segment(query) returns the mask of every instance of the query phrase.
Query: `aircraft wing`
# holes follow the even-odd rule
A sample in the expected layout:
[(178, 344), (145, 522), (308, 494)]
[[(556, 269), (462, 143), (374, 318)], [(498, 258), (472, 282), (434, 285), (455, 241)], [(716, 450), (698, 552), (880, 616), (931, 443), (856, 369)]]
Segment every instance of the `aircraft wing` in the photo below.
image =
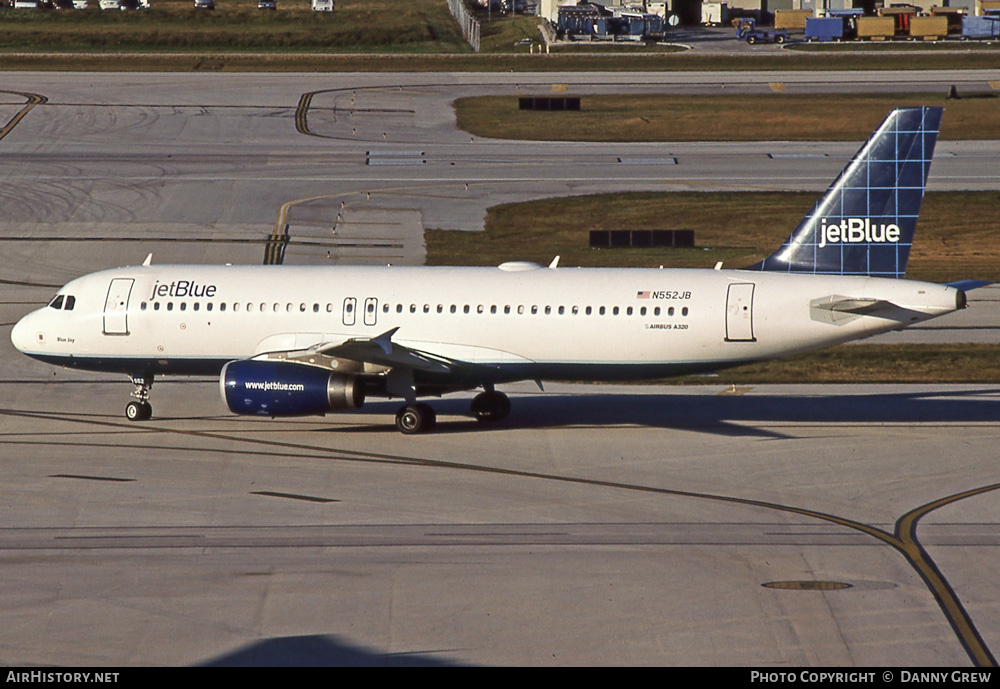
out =
[(315, 351), (326, 356), (389, 367), (401, 367), (433, 373), (451, 373), (458, 362), (453, 362), (437, 356), (392, 342), (391, 337), (399, 328), (395, 328), (374, 338), (353, 338), (339, 344), (327, 344), (316, 346)]
[[(370, 368), (386, 369), (398, 376), (412, 377), (416, 372), (440, 380), (461, 381), (465, 383), (492, 379), (496, 374), (496, 365), (477, 363), (475, 359), (483, 353), (483, 348), (452, 345), (438, 353), (422, 348), (401, 344), (391, 340), (399, 328), (394, 328), (377, 336), (332, 340), (319, 333), (288, 333), (272, 336), (259, 344), (254, 359), (275, 360), (335, 370), (345, 373), (379, 373)], [(492, 360), (514, 363), (531, 363), (507, 352), (496, 351)], [(434, 347), (436, 343), (426, 343), (428, 347)]]

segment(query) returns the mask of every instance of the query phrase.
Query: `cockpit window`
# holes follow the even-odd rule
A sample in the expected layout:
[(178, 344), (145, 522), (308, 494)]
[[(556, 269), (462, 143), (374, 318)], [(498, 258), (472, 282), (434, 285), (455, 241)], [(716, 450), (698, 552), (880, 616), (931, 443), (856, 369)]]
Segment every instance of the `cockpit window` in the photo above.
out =
[(73, 310), (75, 303), (75, 297), (71, 295), (57, 295), (48, 303), (47, 307), (59, 310)]

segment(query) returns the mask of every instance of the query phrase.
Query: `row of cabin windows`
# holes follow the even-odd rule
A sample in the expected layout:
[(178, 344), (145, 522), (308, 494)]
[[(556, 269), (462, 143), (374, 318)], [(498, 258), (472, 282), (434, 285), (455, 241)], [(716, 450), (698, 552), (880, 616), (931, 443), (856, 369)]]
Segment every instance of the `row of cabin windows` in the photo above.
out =
[[(541, 313), (548, 315), (555, 313), (559, 315), (593, 315), (596, 311), (597, 315), (606, 315), (609, 309), (605, 306), (595, 307), (566, 306), (536, 305), (527, 306), (523, 305), (512, 306), (505, 304), (502, 308), (502, 314), (509, 314), (513, 313), (522, 314), (528, 313), (535, 315)], [(487, 313), (487, 306), (480, 304), (475, 307), (475, 313), (480, 314)], [(488, 307), (489, 314), (496, 314), (501, 312), (501, 308), (496, 305), (492, 305)], [(635, 315), (636, 311), (634, 307), (630, 306), (623, 309), (626, 316)], [(638, 315), (645, 316), (650, 311), (646, 306), (638, 307)], [(467, 304), (461, 307), (462, 313), (467, 314), (472, 313), (472, 306)], [(622, 308), (615, 306), (610, 308), (611, 315), (620, 315)], [(657, 306), (652, 309), (652, 316), (662, 316), (661, 307)], [(418, 304), (410, 304), (408, 308), (409, 313), (418, 313)], [(458, 306), (453, 304), (447, 309), (450, 314), (458, 313)], [(422, 313), (431, 313), (431, 305), (425, 303), (422, 307)], [(395, 313), (404, 313), (404, 304), (396, 304)], [(669, 316), (675, 316), (675, 307), (668, 307), (665, 312)], [(445, 305), (439, 304), (435, 307), (437, 313), (444, 313)], [(391, 309), (390, 304), (383, 304), (383, 313), (389, 313)], [(681, 307), (681, 315), (687, 316), (689, 311), (688, 307)], [(369, 305), (369, 312), (373, 307)], [(350, 304), (347, 311), (350, 312)]]
[[(264, 312), (272, 311), (276, 313), (284, 311), (290, 313), (297, 311), (295, 305), (291, 303), (286, 304), (283, 310), (282, 304), (274, 303), (272, 307), (266, 303), (257, 304), (250, 302), (244, 304), (235, 301), (231, 306), (231, 311), (238, 312), (244, 308), (248, 312), (253, 312), (257, 310)], [(161, 310), (161, 302), (155, 301), (150, 303), (145, 301), (140, 303), (140, 310), (144, 311), (151, 308), (154, 312)], [(310, 309), (306, 303), (300, 303), (297, 308), (298, 312), (305, 313)], [(219, 302), (217, 311), (224, 312), (230, 308), (226, 302)], [(175, 306), (174, 302), (165, 302), (162, 307), (167, 311), (173, 311)], [(214, 302), (206, 302), (203, 310), (210, 312), (214, 310)], [(188, 307), (188, 302), (179, 302), (177, 306), (179, 311), (186, 311)], [(197, 311), (201, 310), (201, 302), (193, 302), (190, 310)], [(311, 308), (312, 312), (316, 313), (320, 312), (320, 304), (314, 303)], [(326, 312), (333, 312), (333, 304), (326, 304)]]
[[(611, 307), (573, 306), (503, 305), (502, 314), (531, 314), (586, 315), (621, 315), (623, 308), (617, 306)], [(282, 310), (282, 304), (252, 303), (232, 303), (231, 310), (238, 313), (243, 307), (248, 312), (281, 312), (292, 313), (296, 311), (295, 304), (287, 303)], [(353, 313), (355, 306), (351, 300), (343, 305), (347, 314)], [(634, 306), (624, 307), (624, 315), (629, 316), (637, 314)], [(475, 307), (475, 314), (487, 314), (487, 307), (480, 304)], [(304, 313), (310, 310), (308, 304), (300, 303), (297, 308), (297, 312)], [(461, 307), (461, 313), (466, 314), (472, 313), (473, 306), (466, 304)], [(452, 304), (447, 309), (448, 313), (455, 314), (459, 312), (459, 305)], [(500, 313), (501, 306), (491, 305), (488, 309), (489, 314)], [(660, 306), (652, 307), (652, 316), (661, 316), (663, 312)], [(646, 316), (649, 310), (646, 306), (638, 307), (638, 315)], [(366, 306), (368, 313), (374, 313), (376, 308), (374, 302), (369, 302)], [(418, 313), (418, 304), (409, 304), (408, 313)], [(161, 310), (161, 302), (155, 301), (150, 304), (153, 311)], [(431, 304), (424, 304), (421, 309), (422, 313), (432, 313)], [(435, 310), (437, 314), (445, 313), (446, 305), (438, 304)], [(319, 313), (322, 305), (315, 303), (310, 306), (313, 313)], [(217, 310), (224, 313), (227, 309), (227, 302), (220, 302)], [(165, 311), (174, 311), (174, 302), (165, 302)], [(187, 311), (188, 302), (178, 302), (179, 311)], [(675, 307), (666, 307), (666, 316), (675, 316)], [(327, 303), (325, 309), (327, 313), (333, 313), (335, 304)], [(396, 304), (395, 313), (404, 313), (404, 304)], [(191, 310), (198, 312), (201, 308), (200, 302), (193, 302)], [(688, 316), (689, 310), (687, 306), (680, 308), (680, 315)], [(140, 303), (140, 309), (144, 311), (151, 307), (146, 301)], [(213, 302), (206, 302), (205, 311), (213, 311)], [(383, 313), (390, 313), (391, 307), (387, 303), (383, 305)], [(70, 304), (66, 309), (73, 309)]]

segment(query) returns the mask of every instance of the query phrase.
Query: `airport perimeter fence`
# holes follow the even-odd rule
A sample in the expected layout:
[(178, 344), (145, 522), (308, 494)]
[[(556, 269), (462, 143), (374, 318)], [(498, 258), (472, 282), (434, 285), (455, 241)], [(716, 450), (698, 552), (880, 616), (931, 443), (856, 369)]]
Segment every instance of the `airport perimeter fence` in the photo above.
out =
[(471, 13), (465, 6), (463, 0), (448, 0), (449, 9), (460, 25), (462, 29), (463, 35), (470, 44), (475, 52), (479, 52), (480, 48), (480, 22), (473, 17)]

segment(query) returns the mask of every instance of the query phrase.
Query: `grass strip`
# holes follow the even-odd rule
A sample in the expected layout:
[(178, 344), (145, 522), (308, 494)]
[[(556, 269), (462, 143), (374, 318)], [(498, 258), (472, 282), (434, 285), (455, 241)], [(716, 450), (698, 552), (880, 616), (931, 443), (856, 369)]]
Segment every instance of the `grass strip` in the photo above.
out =
[(705, 54), (670, 45), (590, 45), (583, 43), (553, 46), (550, 54), (528, 54), (541, 43), (537, 17), (508, 17), (481, 23), (481, 54), (473, 53), (442, 0), (339, 0), (335, 13), (312, 13), (308, 0), (278, 0), (277, 11), (258, 11), (255, 0), (220, 0), (215, 11), (195, 10), (192, 0), (152, 0), (152, 10), (134, 12), (100, 11), (94, 0), (82, 11), (11, 10), (0, 13), (4, 31), (0, 32), (0, 70), (120, 71), (272, 71), (330, 72), (345, 71), (596, 71), (779, 70), (986, 69), (998, 66), (996, 51), (970, 50), (967, 43), (949, 50), (921, 51), (922, 46), (899, 45), (897, 51), (882, 55), (777, 51), (735, 55)]
[[(532, 260), (544, 265), (560, 254), (562, 266), (711, 267), (719, 260), (729, 269), (753, 264), (776, 250), (820, 197), (816, 192), (692, 192), (656, 193), (649, 192), (562, 197), (488, 208), (484, 232), (428, 230), (425, 234), (428, 265), (495, 265), (510, 260)], [(1000, 192), (929, 192), (925, 197), (907, 272), (909, 278), (941, 283), (974, 278), (1000, 282), (1000, 246), (994, 229), (1000, 225)], [(690, 249), (589, 249), (589, 230), (693, 229), (697, 247)]]
[(799, 355), (780, 360), (749, 365), (720, 372), (717, 376), (694, 376), (658, 381), (662, 383), (693, 384), (835, 384), (900, 384), (911, 383), (1000, 384), (1000, 352), (995, 344), (901, 344), (897, 345), (849, 344), (811, 353)]
[[(582, 95), (580, 112), (554, 112), (519, 110), (518, 96), (490, 96), (458, 99), (455, 105), (459, 127), (477, 136), (520, 140), (657, 142), (664, 141), (863, 141), (894, 107), (917, 105), (942, 105), (947, 108), (940, 139), (993, 139), (1000, 130), (1000, 93), (969, 93), (957, 99), (947, 99), (947, 92), (935, 93), (868, 94), (806, 94), (774, 93), (747, 95)], [(538, 94), (528, 91), (522, 95), (546, 95), (540, 87)]]

